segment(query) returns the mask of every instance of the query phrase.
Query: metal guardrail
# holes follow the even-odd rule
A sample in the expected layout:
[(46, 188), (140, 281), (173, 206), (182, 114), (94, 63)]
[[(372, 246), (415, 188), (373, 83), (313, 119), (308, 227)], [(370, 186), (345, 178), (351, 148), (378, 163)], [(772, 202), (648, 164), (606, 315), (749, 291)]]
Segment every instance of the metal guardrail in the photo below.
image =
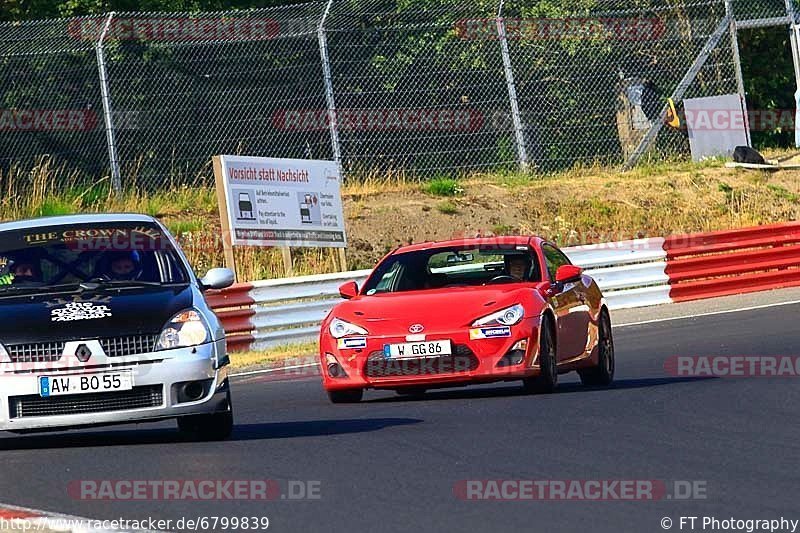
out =
[[(210, 296), (209, 301), (222, 319), (229, 336), (229, 344), (232, 350), (243, 349), (261, 350), (279, 345), (312, 340), (318, 336), (320, 322), (340, 299), (338, 288), (343, 282), (353, 280), (362, 285), (372, 270), (361, 270), (341, 273), (259, 281), (240, 285)], [(586, 268), (586, 273), (598, 281), (611, 308), (635, 307), (669, 302), (668, 278), (665, 273), (666, 255), (663, 249), (663, 239), (643, 239), (639, 240), (568, 248), (562, 249), (575, 264)]]

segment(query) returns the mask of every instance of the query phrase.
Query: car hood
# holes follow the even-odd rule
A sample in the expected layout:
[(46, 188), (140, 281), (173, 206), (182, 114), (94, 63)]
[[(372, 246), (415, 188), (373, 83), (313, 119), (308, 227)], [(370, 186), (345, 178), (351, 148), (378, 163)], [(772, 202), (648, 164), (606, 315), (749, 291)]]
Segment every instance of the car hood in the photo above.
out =
[(531, 285), (522, 288), (518, 285), (453, 288), (378, 294), (370, 296), (360, 296), (336, 306), (331, 313), (332, 316), (364, 326), (373, 334), (378, 334), (394, 332), (399, 328), (406, 334), (411, 324), (422, 324), (426, 331), (459, 327), (467, 327), (477, 319), (514, 304), (530, 302), (535, 291)]
[(88, 291), (78, 294), (69, 293), (65, 294), (30, 295), (0, 298), (0, 313), (4, 318), (0, 323), (0, 343), (8, 345), (21, 343), (76, 340), (142, 334), (158, 334), (168, 320), (181, 310), (192, 307), (193, 303), (192, 288), (187, 285), (168, 287), (157, 287)]

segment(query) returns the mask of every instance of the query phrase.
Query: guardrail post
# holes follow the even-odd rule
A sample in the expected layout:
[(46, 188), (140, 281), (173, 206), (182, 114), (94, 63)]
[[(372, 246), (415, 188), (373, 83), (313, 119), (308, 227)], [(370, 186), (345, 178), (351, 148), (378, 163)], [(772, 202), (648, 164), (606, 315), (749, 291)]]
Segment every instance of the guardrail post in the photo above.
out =
[(107, 74), (103, 45), (104, 41), (115, 13), (111, 12), (108, 16), (100, 36), (96, 45), (96, 53), (98, 65), (100, 87), (104, 116), (104, 120), (106, 135), (113, 190), (118, 193), (121, 192), (121, 182), (115, 135), (112, 114), (112, 108), (110, 95), (109, 82)]
[(504, 0), (500, 0), (497, 16), (497, 29), (500, 42), (505, 76), (509, 97), (517, 151), (518, 163), (522, 170), (527, 170), (528, 166), (528, 158), (521, 118), (519, 109), (512, 64), (508, 44), (506, 30), (503, 15)]
[(326, 7), (317, 30), (325, 89), (325, 94), (329, 118), (329, 128), (331, 139), (333, 157), (341, 169), (341, 154), (338, 130), (338, 122), (336, 114), (336, 109), (327, 42), (325, 30), (325, 24), (334, 0), (328, 0)]

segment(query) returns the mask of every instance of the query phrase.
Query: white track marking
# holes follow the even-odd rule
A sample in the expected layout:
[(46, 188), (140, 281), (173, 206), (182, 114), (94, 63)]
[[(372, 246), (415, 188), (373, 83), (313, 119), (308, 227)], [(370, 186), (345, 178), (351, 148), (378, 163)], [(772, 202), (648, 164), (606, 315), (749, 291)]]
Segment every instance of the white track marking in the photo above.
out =
[(687, 315), (654, 319), (620, 324), (615, 324), (613, 327), (617, 328), (624, 327), (679, 320), (709, 316), (727, 314), (782, 306), (800, 304), (800, 300), (792, 300), (792, 301), (772, 303), (733, 309), (716, 311)]
[(241, 377), (253, 375), (283, 371), (296, 369), (309, 368), (319, 366), (319, 363), (308, 363), (308, 364), (280, 367), (258, 370), (239, 373), (229, 374), (230, 377)]

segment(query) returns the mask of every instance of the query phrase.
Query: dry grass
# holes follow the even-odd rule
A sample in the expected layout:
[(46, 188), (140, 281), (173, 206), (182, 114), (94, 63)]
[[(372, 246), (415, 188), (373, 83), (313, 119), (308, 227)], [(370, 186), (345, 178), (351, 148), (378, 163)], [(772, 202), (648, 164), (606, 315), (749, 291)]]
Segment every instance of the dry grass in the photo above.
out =
[(297, 359), (296, 364), (303, 364), (317, 361), (318, 347), (318, 341), (298, 343), (280, 346), (264, 351), (257, 351), (239, 352), (231, 353), (231, 367), (233, 371), (245, 371), (250, 369), (268, 366), (281, 362), (286, 365), (291, 365), (293, 359)]
[[(577, 166), (566, 172), (543, 175), (520, 173), (472, 174), (461, 178), (458, 193), (443, 200), (440, 189), (429, 187), (434, 180), (422, 182), (401, 172), (369, 173), (344, 181), (343, 193), (349, 240), (348, 269), (367, 268), (397, 244), (447, 238), (472, 233), (538, 233), (563, 245), (619, 240), (640, 236), (710, 230), (797, 219), (800, 214), (800, 171), (783, 171), (772, 174), (724, 168), (722, 161), (713, 160), (698, 164), (677, 160), (646, 163), (627, 173), (599, 165)], [(0, 220), (85, 212), (140, 212), (159, 217), (177, 237), (198, 274), (223, 263), (221, 234), (214, 190), (199, 186), (179, 186), (153, 194), (132, 188), (118, 195), (113, 194), (108, 176), (91, 181), (44, 158), (35, 167), (23, 171), (19, 166), (0, 176)], [(284, 267), (279, 249), (237, 248), (238, 279), (245, 280), (284, 277)], [(338, 271), (335, 251), (323, 249), (293, 249), (295, 275)], [(786, 151), (766, 151), (768, 158), (785, 158)]]

